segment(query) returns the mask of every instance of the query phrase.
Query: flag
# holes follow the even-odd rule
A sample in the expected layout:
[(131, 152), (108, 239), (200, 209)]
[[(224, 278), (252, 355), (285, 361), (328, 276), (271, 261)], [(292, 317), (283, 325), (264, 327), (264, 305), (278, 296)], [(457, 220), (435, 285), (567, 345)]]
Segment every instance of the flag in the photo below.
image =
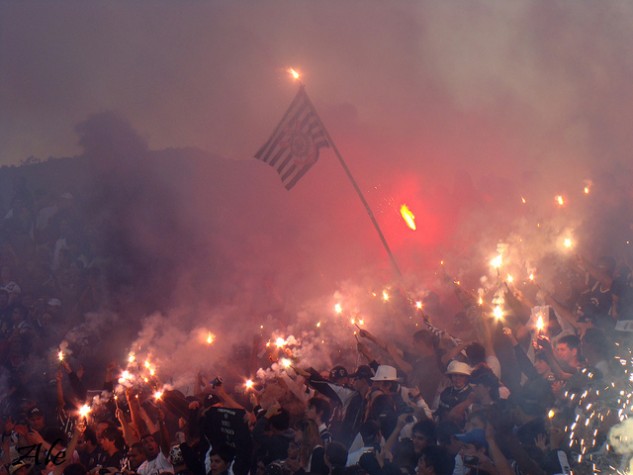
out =
[(305, 91), (302, 86), (279, 124), (270, 138), (255, 155), (256, 158), (268, 164), (277, 170), (286, 189), (290, 190), (313, 165), (318, 160), (320, 148), (330, 146), (326, 133)]

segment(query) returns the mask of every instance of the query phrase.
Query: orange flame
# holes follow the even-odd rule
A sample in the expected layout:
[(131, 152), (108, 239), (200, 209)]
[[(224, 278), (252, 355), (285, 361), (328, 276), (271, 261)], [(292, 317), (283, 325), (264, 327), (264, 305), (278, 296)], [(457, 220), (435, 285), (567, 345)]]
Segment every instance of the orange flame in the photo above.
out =
[(539, 316), (536, 322), (536, 328), (539, 333), (543, 333), (542, 332), (544, 328), (544, 321), (542, 315), (539, 315)]
[(406, 204), (403, 204), (400, 208), (400, 213), (405, 222), (410, 229), (415, 230), (416, 230), (415, 217), (413, 213), (411, 211)]
[(301, 75), (298, 71), (291, 67), (287, 69), (287, 72), (291, 75), (294, 80), (298, 80), (301, 76)]

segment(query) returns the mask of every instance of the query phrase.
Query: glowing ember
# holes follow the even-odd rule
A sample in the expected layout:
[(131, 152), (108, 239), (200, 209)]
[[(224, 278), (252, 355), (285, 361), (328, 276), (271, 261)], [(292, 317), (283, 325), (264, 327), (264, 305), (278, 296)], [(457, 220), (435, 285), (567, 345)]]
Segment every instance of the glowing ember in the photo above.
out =
[(286, 358), (281, 358), (279, 361), (281, 366), (286, 369), (290, 367), (292, 363), (290, 359)]
[(215, 335), (210, 332), (209, 331), (206, 339), (206, 343), (209, 345), (211, 345), (215, 340)]
[(490, 264), (492, 268), (499, 269), (502, 265), (503, 261), (501, 253), (495, 257), (496, 258), (491, 259)]
[(60, 350), (58, 353), (58, 359), (61, 363), (64, 359), (64, 355), (63, 351)]
[(151, 367), (151, 364), (149, 360), (146, 360), (144, 363), (144, 367), (148, 369)]
[(298, 71), (293, 68), (288, 68), (287, 71), (291, 76), (294, 80), (298, 80), (301, 76), (301, 75)]
[(249, 379), (245, 381), (244, 385), (246, 389), (252, 389), (254, 385), (254, 382), (250, 379)]
[(497, 320), (501, 320), (503, 317), (503, 311), (501, 307), (502, 306), (495, 306), (495, 307), (493, 310), (493, 317)]
[(418, 310), (421, 310), (423, 308), (423, 304), (421, 300), (420, 302), (419, 300), (415, 302), (415, 305)]
[(334, 306), (334, 310), (336, 314), (341, 314), (343, 310), (342, 307), (343, 306), (339, 303), (336, 303)]
[(90, 414), (91, 410), (90, 405), (89, 407), (86, 403), (79, 408), (79, 415), (83, 418), (85, 418)]
[(415, 217), (413, 213), (411, 211), (406, 204), (403, 204), (400, 208), (400, 213), (403, 219), (407, 225), (411, 230), (416, 230)]
[(162, 399), (164, 392), (160, 390), (158, 390), (154, 392), (154, 397), (157, 401)]
[(275, 341), (275, 345), (279, 348), (283, 347), (286, 343), (286, 341), (284, 338), (280, 337), (277, 337)]
[(121, 374), (121, 378), (126, 379), (130, 379), (131, 375), (131, 373), (127, 370), (123, 370)]
[(382, 297), (385, 302), (389, 301), (389, 297), (390, 298), (388, 291), (387, 293), (387, 290), (383, 290), (382, 295)]
[(565, 202), (565, 200), (563, 196), (562, 195), (559, 195), (555, 196), (555, 198), (556, 203), (560, 206), (564, 206)]
[(155, 370), (154, 368), (150, 368), (149, 370), (150, 376), (155, 376), (156, 371)]
[(129, 352), (128, 361), (130, 363), (134, 363), (135, 359), (136, 359), (135, 354), (131, 352), (130, 354)]

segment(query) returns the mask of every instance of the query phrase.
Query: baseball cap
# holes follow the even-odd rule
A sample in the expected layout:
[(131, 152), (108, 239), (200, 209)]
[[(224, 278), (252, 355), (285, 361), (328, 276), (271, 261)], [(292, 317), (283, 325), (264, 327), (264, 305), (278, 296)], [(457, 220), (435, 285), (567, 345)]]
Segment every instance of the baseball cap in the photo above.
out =
[(456, 434), (455, 437), (460, 441), (467, 444), (471, 444), (475, 445), (479, 447), (487, 447), (488, 445), (485, 437), (485, 433), (483, 429), (477, 428), (468, 432), (460, 434)]

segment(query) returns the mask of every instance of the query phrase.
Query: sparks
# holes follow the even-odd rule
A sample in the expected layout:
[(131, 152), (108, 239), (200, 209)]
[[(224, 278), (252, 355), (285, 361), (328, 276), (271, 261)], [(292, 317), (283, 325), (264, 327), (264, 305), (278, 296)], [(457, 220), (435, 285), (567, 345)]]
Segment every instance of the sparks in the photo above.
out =
[(292, 364), (291, 360), (287, 358), (281, 358), (279, 361), (281, 366), (286, 369), (290, 367)]
[(415, 302), (415, 305), (418, 310), (421, 310), (423, 307), (423, 302), (419, 300)]
[(209, 332), (208, 332), (206, 340), (206, 342), (209, 346), (210, 345), (215, 341), (215, 336), (213, 333)]
[(382, 295), (383, 301), (388, 302), (390, 298), (389, 294), (387, 290), (383, 290)]
[(571, 238), (567, 237), (563, 239), (563, 246), (567, 249), (571, 249), (573, 246), (573, 241)]
[(63, 351), (60, 350), (58, 353), (58, 359), (61, 363), (64, 359), (64, 355)]
[(407, 225), (410, 229), (416, 231), (415, 216), (411, 211), (406, 204), (402, 204), (400, 208), (400, 213), (403, 219)]
[(287, 69), (287, 71), (291, 76), (294, 80), (299, 80), (301, 76), (301, 74), (296, 70), (293, 68), (291, 67)]
[(506, 280), (509, 283), (513, 283), (513, 279), (514, 280), (512, 275), (508, 274)]
[(552, 409), (550, 409), (548, 413), (548, 418), (552, 420), (555, 415), (555, 411)]
[(528, 277), (528, 278), (530, 281), (534, 281), (535, 280), (535, 276), (534, 273), (530, 273)]
[(279, 337), (275, 339), (275, 344), (278, 348), (282, 348), (285, 344), (286, 346), (286, 341), (284, 338), (280, 337)]
[(244, 385), (247, 390), (250, 389), (252, 389), (254, 385), (254, 382), (250, 379), (249, 379), (245, 381)]
[(522, 195), (521, 198), (522, 204), (526, 204), (527, 202), (526, 197), (525, 199)]
[(343, 310), (342, 305), (340, 303), (336, 303), (334, 306), (334, 310), (336, 314), (341, 314)]
[(154, 395), (155, 400), (158, 401), (162, 399), (164, 392), (160, 390), (156, 390), (158, 391), (155, 391), (153, 397)]
[(558, 195), (556, 196), (555, 197), (555, 201), (560, 207), (564, 206), (565, 202), (565, 200), (563, 196), (562, 195)]
[(131, 375), (131, 373), (127, 370), (123, 370), (120, 377), (123, 379), (130, 379)]
[(136, 359), (136, 357), (134, 353), (132, 352), (130, 352), (128, 356), (128, 362), (133, 364)]

